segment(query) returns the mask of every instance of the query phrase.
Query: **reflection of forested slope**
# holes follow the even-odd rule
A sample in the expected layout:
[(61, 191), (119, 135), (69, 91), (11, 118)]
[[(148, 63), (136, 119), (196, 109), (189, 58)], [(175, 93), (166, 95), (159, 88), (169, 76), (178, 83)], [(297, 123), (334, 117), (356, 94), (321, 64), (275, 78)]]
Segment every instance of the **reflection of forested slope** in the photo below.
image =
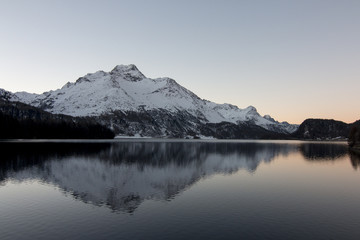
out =
[(350, 155), (351, 165), (352, 163), (353, 168), (357, 170), (358, 169), (360, 168), (360, 154), (358, 153), (351, 152)]
[(347, 145), (343, 144), (323, 143), (304, 143), (300, 145), (300, 150), (305, 159), (313, 161), (322, 161), (335, 160), (344, 156), (348, 153)]
[(345, 144), (321, 143), (306, 143), (300, 145), (300, 151), (306, 160), (315, 162), (318, 161), (322, 162), (327, 161), (334, 161), (342, 158), (347, 155), (349, 156), (351, 163), (352, 167), (356, 170), (360, 167), (360, 154), (351, 151), (349, 152), (348, 148)]
[[(132, 212), (146, 199), (169, 200), (201, 179), (216, 174), (230, 174), (242, 169), (253, 172), (261, 162), (269, 162), (280, 154), (285, 155), (297, 149), (295, 145), (263, 143), (205, 143), (183, 142), (144, 142), (142, 143), (115, 143), (111, 145), (81, 144), (76, 147), (62, 145), (59, 152), (53, 144), (54, 153), (37, 151), (10, 152), (5, 155), (5, 164), (1, 164), (1, 171), (2, 179), (12, 178), (20, 181), (28, 179), (39, 179), (57, 185), (66, 192), (83, 201), (98, 205), (105, 205), (116, 211)], [(40, 143), (37, 147), (43, 149)], [(92, 151), (88, 155), (87, 150)]]

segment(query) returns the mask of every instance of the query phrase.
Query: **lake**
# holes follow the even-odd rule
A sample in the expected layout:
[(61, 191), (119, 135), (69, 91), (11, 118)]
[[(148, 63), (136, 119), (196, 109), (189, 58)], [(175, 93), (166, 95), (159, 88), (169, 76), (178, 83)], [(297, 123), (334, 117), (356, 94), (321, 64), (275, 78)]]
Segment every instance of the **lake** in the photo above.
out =
[(24, 141), (0, 142), (1, 155), (0, 166), (0, 239), (185, 239), (360, 239), (360, 156), (349, 154), (346, 143), (338, 142), (265, 141), (173, 140), (124, 140), (107, 141)]

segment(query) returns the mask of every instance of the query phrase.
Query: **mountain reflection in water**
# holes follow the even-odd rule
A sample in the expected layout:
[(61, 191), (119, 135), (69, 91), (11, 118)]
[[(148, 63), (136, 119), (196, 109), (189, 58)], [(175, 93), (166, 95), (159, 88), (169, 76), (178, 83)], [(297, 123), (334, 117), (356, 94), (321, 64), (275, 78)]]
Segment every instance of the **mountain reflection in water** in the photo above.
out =
[(66, 193), (84, 202), (100, 206), (106, 206), (116, 212), (133, 212), (145, 199), (162, 200), (170, 200), (200, 180), (216, 174), (232, 174), (242, 169), (254, 174), (260, 164), (272, 161), (275, 157), (284, 156), (299, 150), (307, 160), (333, 160), (348, 153), (345, 145), (338, 145), (326, 146), (319, 144), (293, 144), (266, 142), (185, 142), (119, 142), (85, 143), (0, 143), (4, 151), (0, 164), (0, 186), (8, 180), (23, 181), (37, 179), (58, 186)]

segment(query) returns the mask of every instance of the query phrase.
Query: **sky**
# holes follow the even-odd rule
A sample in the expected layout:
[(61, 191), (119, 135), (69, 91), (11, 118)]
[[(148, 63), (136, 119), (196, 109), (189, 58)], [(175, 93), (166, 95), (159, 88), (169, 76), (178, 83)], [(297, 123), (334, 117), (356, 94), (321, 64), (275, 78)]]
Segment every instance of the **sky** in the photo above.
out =
[(109, 71), (119, 64), (135, 64), (142, 73), (149, 78), (170, 77), (202, 98), (218, 103), (230, 103), (242, 108), (253, 105), (261, 115), (269, 114), (276, 120), (299, 124), (307, 118), (323, 118), (339, 120), (349, 123), (360, 119), (360, 1), (356, 0), (293, 0), (235, 0), (219, 1), (209, 0), (159, 0), (99, 1), (83, 0), (0, 0), (0, 87), (12, 92), (23, 91), (39, 93), (60, 88), (68, 82), (72, 82), (84, 75), (100, 70)]

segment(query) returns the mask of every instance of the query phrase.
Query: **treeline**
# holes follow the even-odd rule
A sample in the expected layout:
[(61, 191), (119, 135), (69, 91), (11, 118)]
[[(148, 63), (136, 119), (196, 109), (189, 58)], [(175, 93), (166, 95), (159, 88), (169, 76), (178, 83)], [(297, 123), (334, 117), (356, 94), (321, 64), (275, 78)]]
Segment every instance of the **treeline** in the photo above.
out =
[(114, 138), (114, 133), (109, 129), (97, 123), (89, 118), (69, 117), (71, 116), (52, 114), (34, 107), (29, 106), (29, 105), (17, 102), (17, 103), (0, 100), (0, 139), (105, 139)]
[(348, 142), (349, 145), (352, 149), (360, 152), (360, 120), (353, 124), (349, 135)]

